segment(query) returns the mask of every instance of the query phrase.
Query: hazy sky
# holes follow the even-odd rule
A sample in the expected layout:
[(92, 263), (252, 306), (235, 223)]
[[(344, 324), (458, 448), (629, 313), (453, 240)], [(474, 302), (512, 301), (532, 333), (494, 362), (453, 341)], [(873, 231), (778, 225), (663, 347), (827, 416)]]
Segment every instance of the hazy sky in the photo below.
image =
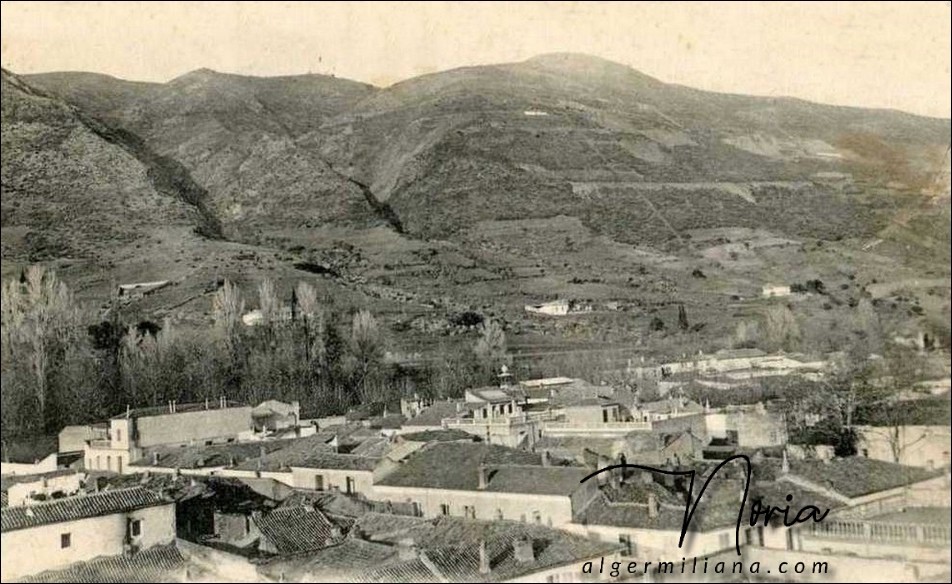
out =
[(467, 65), (519, 61), (538, 54), (563, 51), (587, 53), (621, 62), (663, 80), (711, 90), (766, 95), (789, 95), (826, 103), (893, 108), (948, 118), (952, 107), (950, 1), (887, 3), (654, 3), (563, 2), (500, 4), (486, 2), (424, 3), (358, 3), (220, 2), (198, 3), (2, 2), (2, 66), (19, 73), (65, 70), (97, 71), (128, 79), (164, 81), (200, 67), (243, 74), (270, 75), (316, 72), (385, 85), (419, 74)]

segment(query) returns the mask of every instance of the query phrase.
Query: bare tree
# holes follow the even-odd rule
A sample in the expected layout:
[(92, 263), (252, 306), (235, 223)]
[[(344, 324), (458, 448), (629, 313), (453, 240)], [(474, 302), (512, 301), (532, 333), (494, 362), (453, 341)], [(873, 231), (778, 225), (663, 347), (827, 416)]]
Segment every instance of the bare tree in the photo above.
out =
[(349, 368), (353, 376), (353, 382), (361, 401), (372, 401), (375, 396), (371, 395), (375, 381), (379, 381), (378, 377), (384, 358), (384, 346), (382, 336), (375, 318), (366, 310), (360, 310), (354, 314), (352, 322), (349, 357)]
[(259, 301), (259, 305), (262, 317), (262, 325), (270, 329), (280, 317), (281, 305), (276, 293), (274, 282), (269, 277), (259, 282), (257, 290)]
[(218, 331), (223, 334), (225, 339), (230, 342), (235, 335), (240, 324), (242, 315), (244, 311), (244, 302), (241, 296), (240, 289), (228, 280), (225, 280), (223, 284), (215, 293), (212, 300), (212, 312), (215, 325)]
[(474, 352), (478, 362), (484, 373), (488, 379), (501, 365), (508, 363), (507, 344), (504, 330), (496, 321), (488, 319), (479, 325), (480, 336), (474, 348)]
[(795, 316), (788, 306), (780, 305), (772, 305), (765, 311), (764, 322), (765, 334), (771, 350), (781, 349), (794, 350), (800, 339), (801, 334), (799, 324)]
[(317, 303), (317, 293), (313, 286), (303, 281), (296, 287), (295, 294), (298, 316), (303, 327), (305, 356), (305, 363), (309, 369), (314, 362), (323, 365), (325, 354), (323, 338), (324, 334), (324, 322), (323, 315)]

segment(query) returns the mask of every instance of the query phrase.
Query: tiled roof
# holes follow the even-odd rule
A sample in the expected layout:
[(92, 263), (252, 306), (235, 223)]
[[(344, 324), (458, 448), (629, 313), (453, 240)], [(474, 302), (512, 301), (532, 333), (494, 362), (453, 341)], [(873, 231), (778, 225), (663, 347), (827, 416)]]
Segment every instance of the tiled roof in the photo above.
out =
[(543, 495), (569, 495), (579, 489), (581, 480), (592, 471), (581, 467), (543, 466), (513, 466), (491, 467), (487, 469), (488, 479), (486, 491)]
[(355, 533), (360, 537), (372, 540), (391, 541), (395, 542), (408, 533), (430, 525), (433, 521), (422, 519), (418, 517), (370, 512), (359, 517), (355, 525)]
[(155, 492), (139, 487), (109, 491), (89, 495), (80, 495), (24, 507), (7, 507), (2, 509), (2, 532), (24, 529), (43, 525), (76, 520), (165, 504), (169, 503)]
[[(142, 467), (145, 471), (150, 466), (157, 466), (165, 468), (178, 468), (187, 469), (217, 467), (227, 467), (254, 458), (258, 458), (263, 450), (267, 453), (272, 453), (288, 447), (293, 440), (274, 440), (272, 441), (240, 442), (221, 444), (189, 446), (161, 446), (145, 450), (142, 458), (129, 465), (133, 467)], [(153, 465), (156, 456), (159, 463)]]
[[(361, 580), (374, 582), (405, 581), (409, 572), (427, 581), (438, 580), (454, 582), (487, 581), (507, 581), (549, 568), (578, 562), (590, 558), (611, 554), (621, 547), (615, 543), (597, 541), (540, 525), (510, 521), (478, 521), (449, 517), (426, 520), (419, 518), (402, 518), (403, 529), (394, 529), (395, 525), (386, 525), (382, 518), (365, 516), (358, 521), (357, 526), (366, 537), (395, 544), (410, 539), (419, 551), (419, 558), (360, 575)], [(533, 561), (519, 562), (514, 558), (513, 543), (525, 539), (532, 540), (534, 556)], [(479, 542), (485, 542), (491, 570), (489, 574), (479, 573)], [(419, 570), (421, 566), (426, 567), (430, 575)], [(383, 526), (387, 531), (378, 531)]]
[(22, 579), (21, 582), (70, 582), (87, 583), (110, 582), (120, 583), (131, 582), (181, 582), (186, 562), (179, 550), (173, 545), (163, 545), (143, 550), (131, 556), (117, 556), (103, 557), (75, 564), (63, 570), (48, 571)]
[[(683, 521), (686, 501), (684, 493), (653, 481), (649, 483), (641, 481), (636, 474), (618, 487), (606, 486), (575, 519), (583, 524), (680, 531)], [(688, 531), (704, 531), (736, 525), (744, 481), (736, 475), (724, 475), (722, 470), (710, 484), (699, 501)], [(754, 501), (761, 500), (763, 504), (782, 507), (787, 505), (785, 498), (788, 493), (794, 497), (791, 506), (798, 508), (811, 504), (821, 509), (834, 509), (842, 504), (830, 498), (791, 484), (772, 481), (760, 481), (755, 478), (751, 484), (744, 513), (746, 518)], [(653, 494), (659, 512), (653, 517), (648, 511), (649, 494)], [(695, 478), (694, 491), (695, 499), (706, 479), (703, 475)]]
[(304, 468), (338, 470), (348, 470), (372, 472), (380, 461), (379, 458), (349, 454), (339, 454), (331, 452), (315, 452), (310, 455), (288, 463), (289, 465), (298, 468)]
[(333, 447), (329, 444), (338, 434), (331, 432), (321, 432), (308, 437), (192, 446), (163, 446), (147, 449), (142, 458), (134, 462), (130, 466), (146, 468), (153, 465), (154, 456), (158, 457), (158, 466), (165, 468), (193, 468), (232, 467), (243, 470), (281, 471), (300, 461), (305, 460), (318, 452), (333, 452)]
[(369, 456), (382, 457), (388, 453), (392, 446), (389, 437), (378, 436), (377, 437), (369, 438), (363, 441), (348, 453), (350, 454), (364, 456)]
[(340, 542), (321, 549), (292, 556), (277, 557), (260, 564), (258, 571), (273, 581), (302, 582), (326, 582), (343, 581), (351, 575), (374, 569), (386, 564), (396, 557), (396, 550), (394, 546), (351, 538), (347, 538)]
[[(789, 460), (789, 473), (807, 480), (821, 487), (826, 487), (844, 496), (852, 498), (887, 490), (918, 482), (941, 475), (943, 471), (931, 471), (926, 469), (901, 465), (862, 457), (856, 457), (834, 458), (826, 462), (817, 460)], [(773, 467), (777, 469), (778, 463), (774, 462)]]
[(319, 454), (336, 454), (333, 447), (328, 442), (334, 439), (323, 432), (315, 435), (289, 441), (282, 441), (281, 447), (267, 452), (263, 457), (258, 456), (237, 462), (235, 468), (241, 470), (286, 471), (292, 466), (300, 466), (301, 462)]
[(262, 534), (272, 544), (279, 554), (290, 554), (319, 549), (327, 546), (332, 536), (331, 530), (333, 525), (321, 512), (308, 505), (283, 506), (264, 515), (255, 515), (254, 520)]
[[(112, 419), (136, 418), (169, 415), (173, 413), (181, 413), (221, 409), (219, 400), (209, 400), (207, 404), (203, 402), (198, 403), (178, 404), (175, 405), (175, 412), (170, 412), (168, 406), (159, 406), (138, 408), (134, 408), (126, 412), (113, 416)], [(232, 401), (227, 401), (225, 408), (235, 408), (250, 407), (243, 403)]]
[(72, 469), (59, 469), (51, 472), (26, 475), (3, 475), (0, 479), (0, 491), (7, 492), (11, 486), (17, 484), (37, 482), (42, 480), (78, 474), (76, 470)]
[(404, 440), (408, 441), (429, 442), (454, 441), (478, 441), (482, 440), (478, 436), (453, 428), (455, 429), (427, 430), (402, 434), (399, 436)]
[(278, 401), (280, 400), (267, 400), (252, 409), (252, 417), (266, 417), (274, 415), (285, 417), (289, 417), (296, 412), (294, 404)]
[(345, 581), (349, 582), (368, 583), (436, 583), (445, 581), (432, 571), (429, 567), (420, 557), (409, 560), (395, 563), (374, 569), (348, 574)]
[(401, 466), (378, 483), (383, 486), (421, 487), (460, 490), (475, 490), (479, 483), (479, 465), (493, 466), (514, 464), (527, 465), (542, 465), (542, 460), (540, 455), (496, 445), (488, 445), (477, 443), (451, 442), (433, 443), (409, 456)]
[(369, 419), (367, 423), (370, 428), (379, 429), (400, 429), (406, 421), (406, 419), (401, 413), (394, 413), (383, 416), (375, 416)]
[(557, 436), (545, 435), (542, 439), (537, 441), (535, 445), (536, 452), (549, 451), (563, 456), (567, 455), (576, 458), (580, 457), (586, 449), (609, 457), (615, 452), (616, 446), (623, 443), (622, 439), (616, 438), (605, 438), (585, 436)]

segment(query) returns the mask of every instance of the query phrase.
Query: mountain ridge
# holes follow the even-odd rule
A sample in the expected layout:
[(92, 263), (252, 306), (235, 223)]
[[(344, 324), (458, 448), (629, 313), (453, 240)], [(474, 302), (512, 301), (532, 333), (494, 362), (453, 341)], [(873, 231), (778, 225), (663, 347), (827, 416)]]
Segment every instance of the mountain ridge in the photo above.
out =
[[(323, 75), (252, 77), (198, 69), (163, 84), (142, 84), (80, 73), (25, 76), (25, 81), (137, 139), (157, 156), (179, 164), (205, 194), (208, 213), (219, 222), (224, 240), (282, 260), (253, 268), (285, 279), (301, 265), (358, 290), (391, 324), (431, 331), (432, 319), (466, 310), (498, 315), (518, 330), (568, 335), (556, 325), (525, 321), (521, 306), (559, 296), (600, 299), (637, 310), (639, 316), (616, 332), (623, 339), (674, 299), (720, 323), (705, 330), (711, 340), (730, 338), (729, 321), (718, 315), (726, 298), (754, 296), (765, 281), (794, 278), (836, 280), (852, 262), (867, 280), (906, 269), (932, 269), (932, 258), (948, 256), (948, 196), (944, 196), (950, 121), (891, 111), (816, 104), (798, 99), (714, 93), (663, 82), (610, 60), (555, 53), (515, 63), (457, 68), (411, 79), (383, 88)], [(236, 259), (228, 270), (244, 269), (250, 260)], [(878, 239), (875, 255), (863, 248)]]

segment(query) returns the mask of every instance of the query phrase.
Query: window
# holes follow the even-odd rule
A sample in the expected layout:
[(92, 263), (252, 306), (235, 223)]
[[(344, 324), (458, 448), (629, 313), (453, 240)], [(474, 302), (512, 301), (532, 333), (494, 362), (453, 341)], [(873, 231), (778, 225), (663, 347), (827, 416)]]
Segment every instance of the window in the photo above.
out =
[(502, 509), (497, 508), (495, 511), (495, 515), (494, 516), (495, 520), (500, 521), (504, 519), (504, 514), (502, 510)]
[(488, 410), (484, 408), (482, 411), (482, 416), (484, 419), (488, 417)]
[(102, 470), (102, 465), (101, 456), (97, 455), (96, 457), (95, 468), (98, 470)]
[(602, 411), (603, 415), (603, 423), (607, 423), (608, 421), (608, 410), (604, 410)]
[(324, 483), (322, 475), (314, 475), (314, 489), (318, 491), (324, 491)]
[(137, 537), (141, 535), (141, 520), (130, 520), (130, 535), (133, 537)]
[(117, 442), (121, 442), (122, 440), (122, 436), (121, 431), (122, 430), (118, 429), (116, 431), (116, 440)]
[(107, 456), (106, 459), (106, 470), (112, 471), (112, 463), (111, 456)]
[(350, 494), (354, 493), (355, 489), (355, 482), (352, 477), (348, 476), (346, 479), (346, 494)]
[(449, 516), (450, 514), (450, 509), (448, 504), (441, 504), (440, 507), (440, 514), (445, 516)]
[(464, 506), (464, 516), (468, 519), (476, 519), (476, 511), (474, 506)]
[(63, 549), (71, 547), (71, 533), (61, 533), (60, 539), (61, 549)]
[(620, 544), (624, 546), (623, 556), (630, 556), (632, 552), (631, 547), (631, 536), (627, 534), (621, 534), (618, 539)]
[(730, 535), (727, 533), (721, 533), (719, 536), (719, 543), (720, 547), (726, 549), (730, 544)]
[(542, 522), (542, 517), (540, 512), (538, 511), (533, 511), (533, 519), (535, 523), (541, 524)]
[(121, 457), (117, 457), (117, 472), (121, 474), (123, 470), (122, 465), (123, 465), (123, 461)]

